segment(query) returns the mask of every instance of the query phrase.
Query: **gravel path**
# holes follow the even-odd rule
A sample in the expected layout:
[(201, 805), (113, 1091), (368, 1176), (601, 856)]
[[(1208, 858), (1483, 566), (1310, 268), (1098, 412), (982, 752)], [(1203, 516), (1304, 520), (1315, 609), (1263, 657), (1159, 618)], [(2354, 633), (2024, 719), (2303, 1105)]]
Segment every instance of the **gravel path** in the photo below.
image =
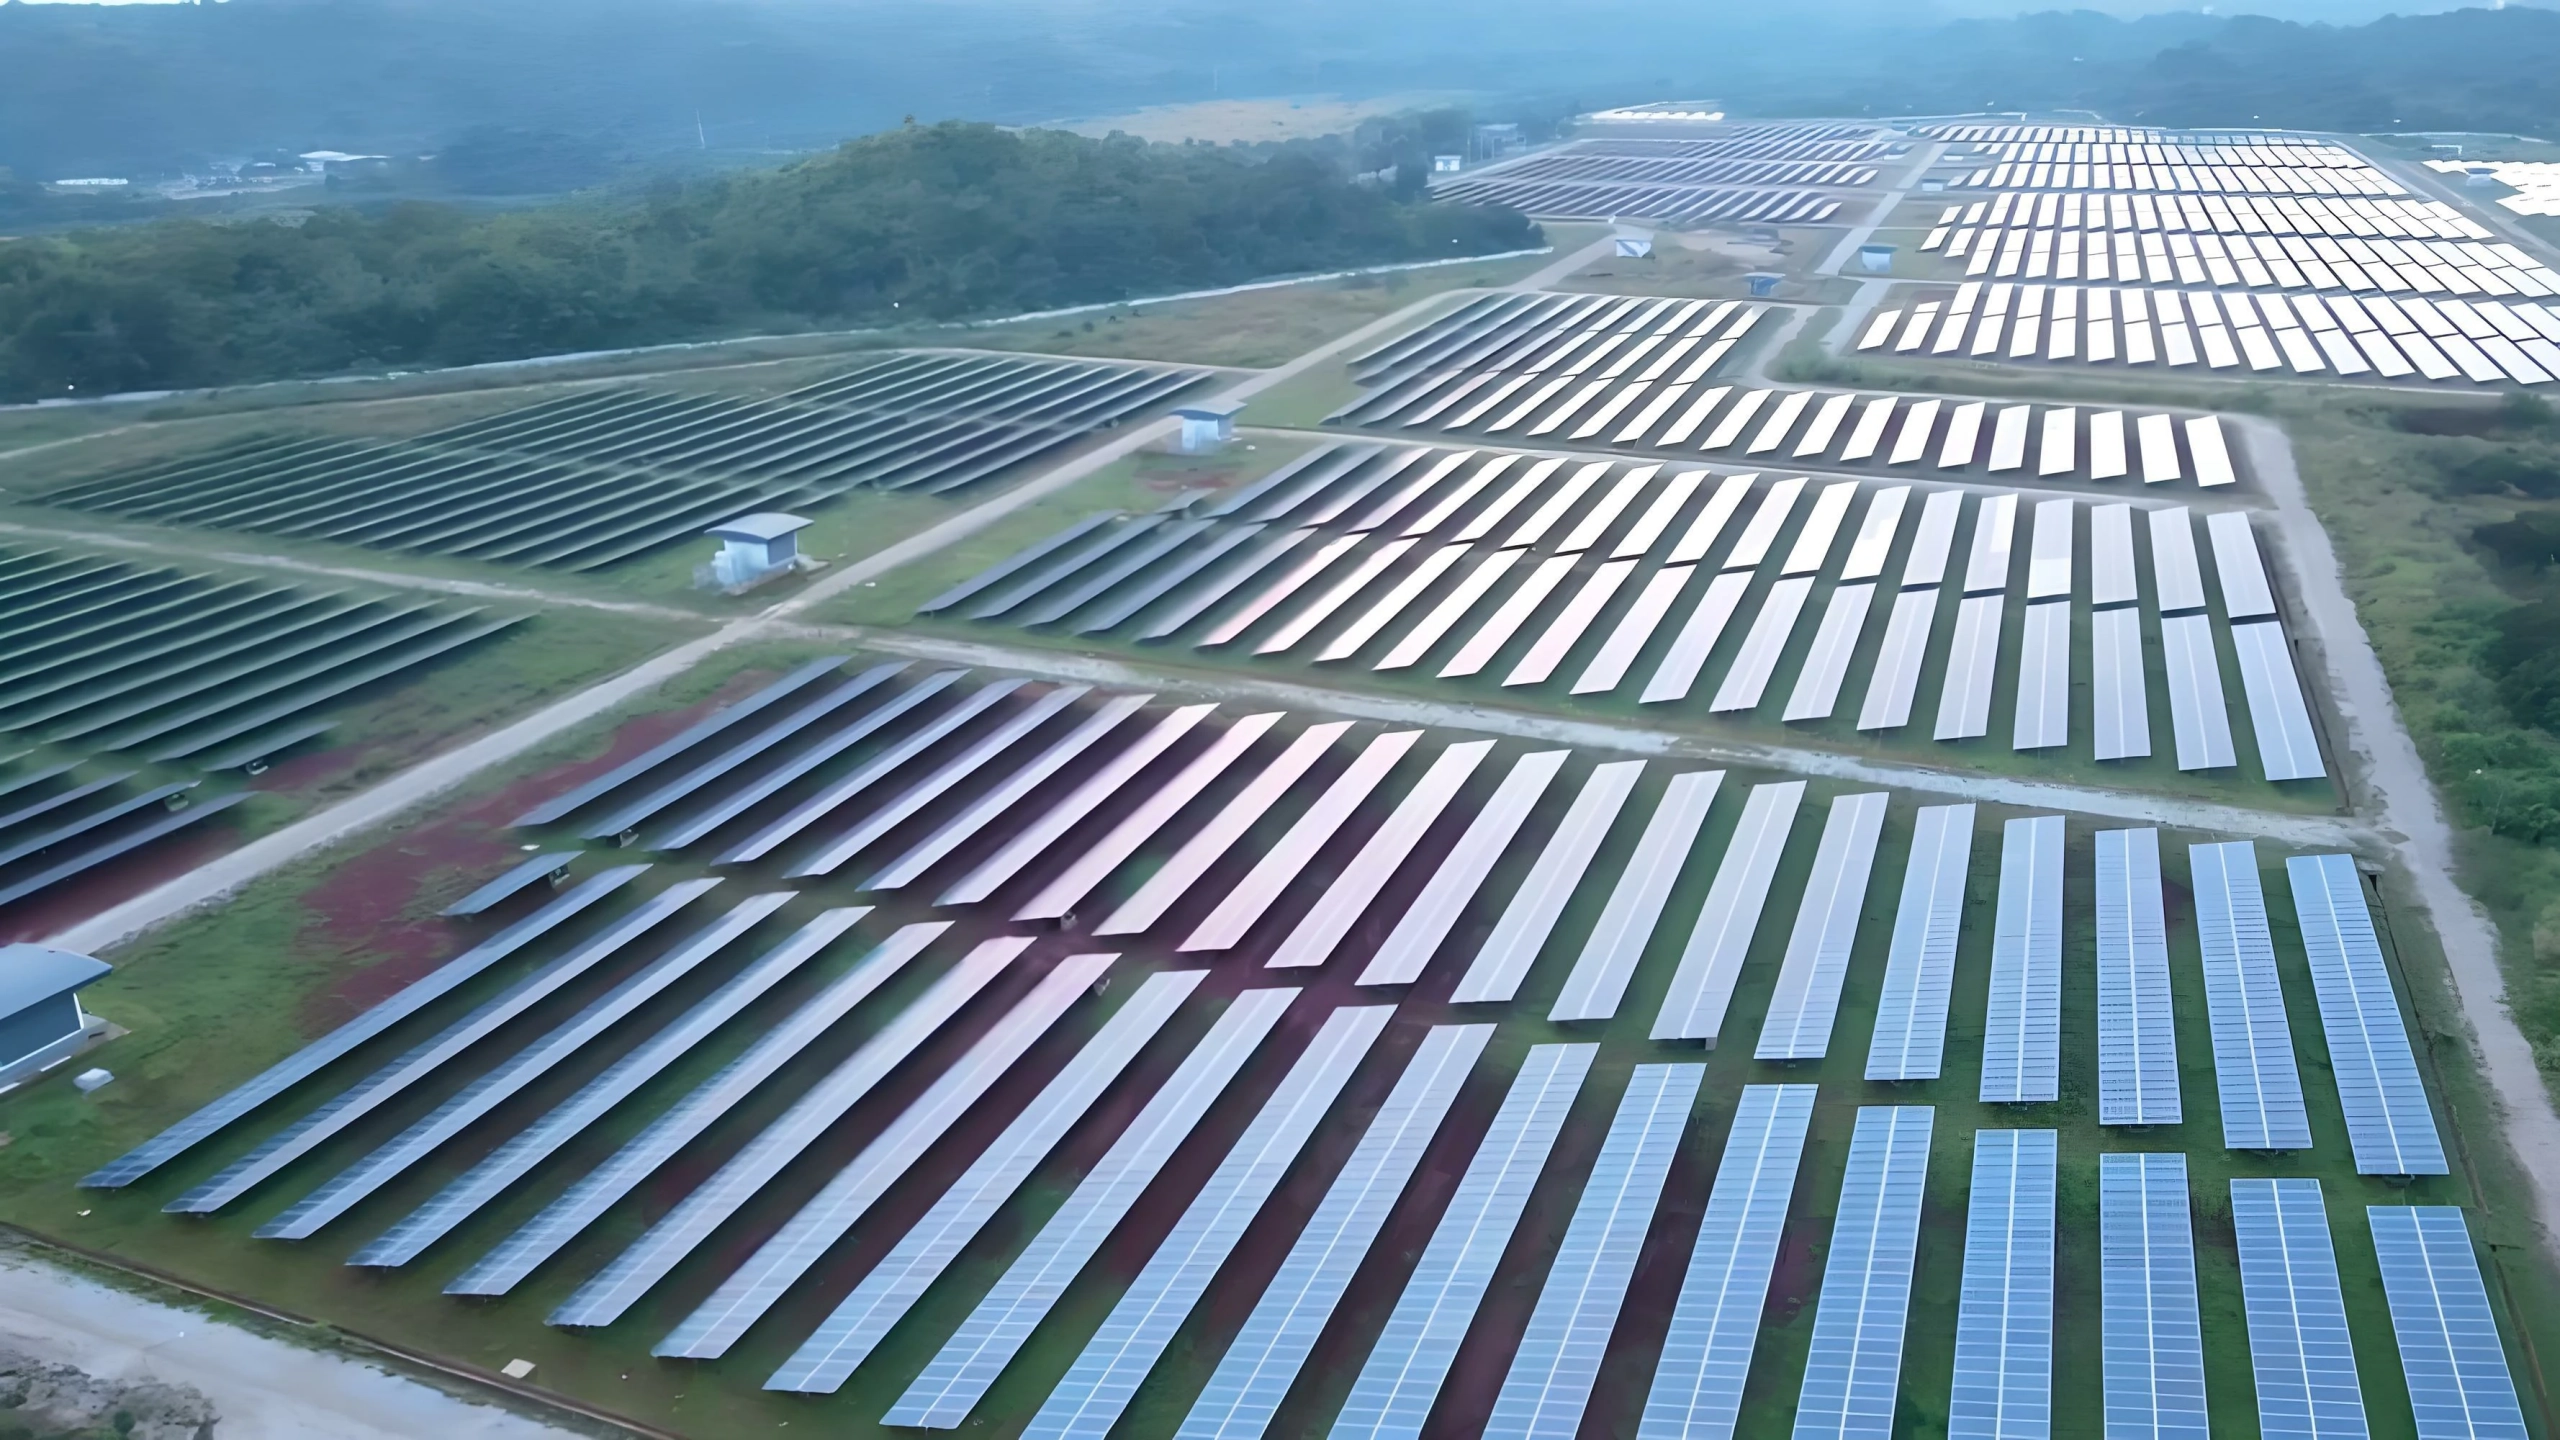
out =
[(2507, 1138), (2531, 1183), (2545, 1239), (2560, 1235), (2560, 1121), (2530, 1048), (2506, 1007), (2495, 929), (2482, 908), (2459, 888), (2453, 873), (2453, 830), (2395, 705), (2385, 674), (2345, 591), (2337, 558), (2325, 529), (2309, 506), (2288, 440), (2272, 421), (2230, 415), (2261, 484), (2275, 503), (2272, 515), (2282, 534), (2295, 594), (2326, 659), (2331, 691), (2346, 732), (2345, 743), (2361, 766), (2361, 804), (2412, 876), (2447, 957), (2448, 970), (2488, 1078), (2504, 1113)]

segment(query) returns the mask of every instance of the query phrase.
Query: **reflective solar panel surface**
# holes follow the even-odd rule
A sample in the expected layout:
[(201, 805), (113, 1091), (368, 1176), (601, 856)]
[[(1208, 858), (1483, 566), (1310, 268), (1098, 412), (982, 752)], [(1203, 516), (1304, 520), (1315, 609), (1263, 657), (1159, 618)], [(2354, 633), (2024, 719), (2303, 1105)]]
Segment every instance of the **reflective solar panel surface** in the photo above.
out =
[(2192, 879), (2225, 1145), (2234, 1149), (2307, 1150), (2312, 1142), (2252, 843), (2240, 841), (2190, 846)]
[(1865, 1073), (1867, 1080), (1932, 1080), (1939, 1075), (1975, 821), (1974, 805), (1922, 806), (1916, 814)]
[(2447, 1174), (2446, 1160), (2352, 855), (2289, 856), (2287, 876), (2317, 996), (2325, 1038), (2359, 1174)]
[(1805, 781), (1792, 781), (1754, 786), (1691, 930), (1650, 1034), (1653, 1039), (1713, 1040), (1719, 1036), (1726, 1011), (1766, 903), (1771, 884), (1804, 795)]
[(1975, 1135), (1947, 1430), (1948, 1440), (2044, 1440), (2050, 1433), (2055, 1306), (2054, 1273), (2057, 1132), (2050, 1130), (1985, 1130)]
[(1799, 1439), (1887, 1440), (1893, 1429), (1934, 1112), (1929, 1106), (1863, 1106), (1859, 1109), (1832, 1231), (1793, 1433)]
[(1754, 1054), (1760, 1060), (1820, 1059), (1826, 1052), (1864, 906), (1868, 881), (1889, 798), (1884, 791), (1839, 796), (1833, 800)]
[(2361, 1440), (2368, 1432), (2341, 1289), (2318, 1180), (2235, 1178), (2230, 1183), (2231, 1205), (2261, 1429), (2263, 1436)]
[(2100, 1195), (2104, 1409), (2108, 1435), (2148, 1436), (2161, 1440), (2209, 1440), (2204, 1365), (2184, 1155), (2170, 1153), (2100, 1155)]
[(2419, 1440), (2524, 1440), (2528, 1432), (2463, 1213), (2457, 1207), (2377, 1205), (2366, 1209)]
[(2059, 1038), (2062, 953), (2062, 879), (2064, 820), (2059, 816), (2041, 816), (2005, 821), (1980, 1093), (1983, 1102), (2048, 1102), (2059, 1097)]
[(1645, 762), (1633, 759), (1595, 765), (1466, 970), (1451, 998), (1456, 1003), (1510, 1000), (1516, 993), (1642, 775)]
[(1604, 1020), (1612, 1017), (1653, 934), (1672, 888), (1686, 865), (1698, 833), (1725, 777), (1723, 771), (1691, 771), (1672, 776), (1547, 1017), (1552, 1021)]
[(2171, 984), (2156, 829), (2100, 830), (2096, 836), (2096, 884), (2099, 1098), (2101, 1125), (2178, 1124), (2182, 1118), (2175, 1041), (2175, 999)]

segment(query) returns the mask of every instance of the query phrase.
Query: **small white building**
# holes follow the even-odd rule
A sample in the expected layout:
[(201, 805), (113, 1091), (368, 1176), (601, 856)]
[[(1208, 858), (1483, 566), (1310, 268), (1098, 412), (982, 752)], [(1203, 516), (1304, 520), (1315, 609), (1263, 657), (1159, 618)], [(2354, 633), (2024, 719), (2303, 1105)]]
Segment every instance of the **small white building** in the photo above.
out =
[(1867, 243), (1860, 246), (1858, 253), (1862, 268), (1868, 273), (1890, 273), (1896, 246), (1888, 244)]
[(110, 966), (89, 956), (27, 943), (0, 944), (0, 1087), (11, 1085), (71, 1057), (106, 1026), (83, 1011), (75, 992), (110, 973)]
[(1641, 258), (1651, 256), (1653, 249), (1653, 236), (1651, 232), (1639, 230), (1621, 229), (1613, 237), (1615, 255), (1622, 258)]
[(779, 512), (758, 512), (729, 521), (703, 532), (723, 543), (707, 570), (710, 587), (731, 591), (743, 590), (800, 564), (796, 533), (813, 522), (805, 518)]
[(1234, 439), (1234, 421), (1245, 405), (1238, 401), (1206, 401), (1176, 407), (1174, 413), (1180, 425), (1175, 448), (1182, 453), (1204, 453), (1217, 450)]
[(1463, 168), (1464, 156), (1460, 154), (1435, 154), (1432, 158), (1432, 172), (1436, 174), (1459, 173)]

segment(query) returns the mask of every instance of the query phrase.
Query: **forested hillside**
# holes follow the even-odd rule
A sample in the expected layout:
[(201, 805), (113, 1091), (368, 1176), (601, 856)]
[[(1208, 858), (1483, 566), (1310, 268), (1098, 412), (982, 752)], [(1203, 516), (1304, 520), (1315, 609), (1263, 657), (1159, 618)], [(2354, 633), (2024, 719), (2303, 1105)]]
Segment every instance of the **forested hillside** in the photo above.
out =
[(299, 224), (171, 221), (0, 243), (0, 399), (207, 385), (378, 367), (451, 364), (752, 332), (1003, 314), (1364, 264), (1492, 252), (1537, 244), (1535, 229), (1515, 213), (1433, 205), (1353, 182), (1333, 150), (1287, 146), (1258, 153), (953, 123), (893, 130), (784, 168), (662, 186), (634, 198), (602, 198), (485, 217), (435, 205), (321, 209)]

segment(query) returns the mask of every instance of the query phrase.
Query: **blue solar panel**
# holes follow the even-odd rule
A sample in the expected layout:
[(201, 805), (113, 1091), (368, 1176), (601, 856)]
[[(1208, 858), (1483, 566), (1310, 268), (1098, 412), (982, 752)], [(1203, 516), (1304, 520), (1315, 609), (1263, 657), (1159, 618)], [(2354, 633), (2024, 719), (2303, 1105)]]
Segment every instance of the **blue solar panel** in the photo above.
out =
[(904, 926), (811, 1000), (796, 1009), (744, 1053), (709, 1078), (445, 1288), (448, 1294), (504, 1295), (781, 1068), (827, 1028), (885, 983), (950, 927), (949, 921)]
[(2526, 1440), (2528, 1432), (2462, 1211), (2456, 1207), (2370, 1206), (2367, 1211), (2419, 1440)]
[[(667, 852), (692, 844), (941, 694), (968, 672), (948, 668), (929, 675), (847, 723), (829, 731), (750, 780), (733, 780), (713, 799), (644, 838), (643, 848)], [(921, 735), (911, 735), (889, 746), (856, 774), (873, 778), (988, 706), (1017, 685), (984, 688), (944, 715), (926, 722)], [(854, 788), (870, 782), (864, 777)]]
[(81, 1186), (118, 1189), (147, 1175), (386, 1031), (632, 880), (649, 868), (645, 865), (619, 866), (584, 881), (534, 914), (506, 928), (250, 1080), (81, 1180)]
[(725, 749), (706, 756), (697, 763), (617, 805), (581, 829), (583, 838), (600, 839), (624, 835), (671, 805), (734, 773), (740, 765), (801, 734), (817, 723), (906, 670), (911, 662), (898, 661), (876, 665)]
[(2102, 1154), (2100, 1195), (2104, 1404), (2107, 1434), (2162, 1440), (2209, 1440), (2200, 1325), (2184, 1158), (2183, 1154)]
[(1107, 1436), (1146, 1377), (1393, 1014), (1394, 1006), (1343, 1007), (1334, 1011), (1113, 1309), (1023, 1432), (1034, 1440)]
[(1754, 1055), (1761, 1060), (1819, 1059), (1825, 1056), (1865, 901), (1874, 856), (1889, 798), (1883, 791), (1836, 796), (1831, 807)]
[(919, 1163), (932, 1148), (1074, 1004), (1101, 983), (1115, 954), (1066, 956), (792, 1217), (683, 1321), (651, 1350), (654, 1355), (697, 1359), (719, 1358), (782, 1297), (902, 1175)]
[(1417, 1440), (1559, 1132), (1599, 1047), (1591, 1044), (1533, 1045), (1359, 1375), (1330, 1433), (1337, 1440)]
[(1259, 1437), (1269, 1424), (1496, 1027), (1490, 1024), (1437, 1026), (1428, 1032), (1398, 1082), (1325, 1195), (1176, 1434), (1186, 1440)]
[(2057, 1132), (2050, 1130), (1982, 1130), (1976, 1132), (1947, 1432), (1948, 1440), (2044, 1440), (2050, 1433), (2054, 1306), (2054, 1262)]
[(2182, 1119), (2175, 1042), (2174, 999), (2171, 988), (2156, 829), (2099, 831), (2096, 836), (2100, 1123), (2107, 1125), (2178, 1124)]
[(2271, 781), (2322, 778), (2326, 772), (2290, 650), (2280, 622), (2267, 621), (2230, 626), (2264, 776)]
[(550, 1314), (548, 1324), (576, 1327), (608, 1325), (624, 1313), (898, 1065), (927, 1040), (1030, 945), (1028, 937), (1007, 937), (982, 943), (854, 1053), (810, 1089), (709, 1178)]
[(958, 1329), (886, 1416), (886, 1424), (948, 1429), (959, 1425), (1254, 1051), (1300, 992), (1277, 988), (1246, 991), (1239, 995)]
[(1736, 1421), (1817, 1089), (1813, 1084), (1744, 1086), (1652, 1383), (1638, 1433), (1641, 1440), (1663, 1440), (1694, 1435), (1731, 1435)]
[(2059, 1016), (2062, 945), (2061, 876), (2065, 827), (2060, 815), (2013, 819), (2005, 823), (1979, 1099), (1985, 1102), (2047, 1102), (2059, 1097)]
[(1518, 886), (1451, 996), (1455, 1003), (1511, 1001), (1543, 948), (1642, 773), (1644, 760), (1601, 763), (1592, 769), (1563, 818)]
[(1613, 1015), (1654, 932), (1672, 888), (1685, 867), (1699, 831), (1725, 776), (1723, 771), (1692, 771), (1672, 776), (1549, 1013), (1550, 1021), (1607, 1020)]
[(945, 794), (1091, 692), (1090, 686), (1066, 685), (1050, 690), (995, 726), (965, 749), (868, 814), (850, 830), (829, 840), (785, 873), (794, 878), (827, 875)]
[(252, 1232), (259, 1238), (305, 1239), (486, 1117), (492, 1110), (602, 1036), (797, 895), (786, 891), (752, 896), (528, 1046), (499, 1063), (395, 1137), (322, 1184)]
[(714, 714), (632, 760), (516, 818), (512, 825), (523, 827), (551, 822), (639, 777), (796, 692), (836, 672), (847, 657), (831, 656), (809, 662), (753, 695)]
[(1797, 1440), (1888, 1440), (1892, 1432), (1934, 1112), (1929, 1106), (1862, 1106), (1859, 1110), (1833, 1230), (1793, 1432)]
[(2316, 992), (2331, 1061), (2359, 1174), (2445, 1174), (2446, 1160), (2352, 856), (2333, 854), (2288, 858), (2287, 873)]
[(710, 879), (682, 882), (653, 897), (570, 950), (515, 983), (377, 1071), (268, 1138), (218, 1173), (162, 1207), (170, 1213), (211, 1213), (224, 1207), (364, 1117), (440, 1070), (444, 1065), (619, 952), (625, 945), (671, 917), (721, 882)]
[(350, 1258), (351, 1266), (397, 1266), (407, 1263), (526, 1175), (655, 1076), (677, 1062), (771, 988), (799, 970), (870, 911), (870, 907), (842, 907), (821, 913), (655, 1035), (650, 1037)]
[(1362, 971), (1357, 982), (1364, 985), (1407, 984), (1419, 978), (1571, 754), (1569, 750), (1549, 750), (1521, 756), (1447, 856), (1432, 871), (1429, 880)]
[(1650, 1033), (1650, 1038), (1715, 1041), (1758, 926), (1777, 867), (1803, 798), (1806, 782), (1792, 781), (1754, 786), (1689, 936)]
[(2190, 846), (2194, 893), (2226, 1149), (2307, 1150), (2312, 1143), (2251, 841)]
[(1917, 813), (1865, 1074), (1867, 1080), (1935, 1079), (1939, 1076), (1964, 896), (1975, 826), (1974, 805), (1922, 807)]
[(2231, 1180), (2230, 1193), (2261, 1431), (2270, 1440), (2361, 1440), (2368, 1432), (2339, 1279), (2318, 1180), (2307, 1178)]
[(1504, 1440), (1569, 1440), (1577, 1431), (1669, 1169), (1705, 1073), (1703, 1064), (1643, 1064), (1635, 1067), (1494, 1405), (1484, 1434)]
[(1206, 978), (1205, 970), (1153, 974), (899, 1241), (764, 1386), (771, 1390), (829, 1394), (842, 1384), (1106, 1090)]

